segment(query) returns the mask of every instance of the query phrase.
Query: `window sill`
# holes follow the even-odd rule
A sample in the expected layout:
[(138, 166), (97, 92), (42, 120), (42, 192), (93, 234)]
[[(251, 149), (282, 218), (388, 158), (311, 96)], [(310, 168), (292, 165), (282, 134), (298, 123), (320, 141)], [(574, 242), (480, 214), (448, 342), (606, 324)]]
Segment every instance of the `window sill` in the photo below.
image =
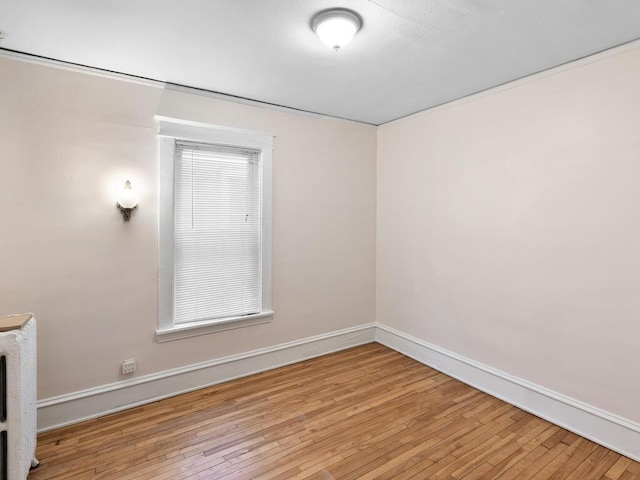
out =
[(267, 311), (256, 314), (238, 317), (232, 317), (221, 320), (214, 320), (206, 322), (201, 322), (185, 324), (165, 329), (160, 329), (156, 331), (156, 340), (160, 343), (213, 333), (228, 330), (267, 323), (270, 322), (273, 315), (273, 311)]

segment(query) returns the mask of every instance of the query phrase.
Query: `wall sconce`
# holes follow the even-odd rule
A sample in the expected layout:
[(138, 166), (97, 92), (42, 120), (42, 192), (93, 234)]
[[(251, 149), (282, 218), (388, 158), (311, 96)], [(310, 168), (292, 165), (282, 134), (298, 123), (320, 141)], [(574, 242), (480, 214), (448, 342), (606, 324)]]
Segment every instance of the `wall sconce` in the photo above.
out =
[(137, 194), (133, 189), (129, 180), (127, 180), (121, 192), (118, 200), (117, 205), (123, 215), (124, 221), (130, 221), (131, 213), (133, 209), (137, 208), (138, 202)]

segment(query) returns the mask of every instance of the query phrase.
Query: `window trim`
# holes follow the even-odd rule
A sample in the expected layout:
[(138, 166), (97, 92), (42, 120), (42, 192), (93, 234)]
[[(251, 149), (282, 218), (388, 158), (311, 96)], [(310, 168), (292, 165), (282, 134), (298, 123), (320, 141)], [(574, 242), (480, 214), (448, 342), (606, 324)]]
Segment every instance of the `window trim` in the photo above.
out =
[[(158, 328), (156, 332), (156, 338), (159, 343), (270, 322), (273, 312), (271, 303), (272, 293), (271, 281), (272, 263), (271, 259), (272, 245), (271, 233), (272, 225), (272, 165), (273, 135), (247, 130), (237, 129), (181, 120), (162, 116), (154, 116), (158, 125), (159, 171), (159, 205), (158, 248)], [(175, 232), (174, 228), (175, 156), (175, 140), (204, 142), (259, 149), (262, 166), (262, 280), (262, 305), (261, 312), (250, 315), (174, 325), (174, 248)]]

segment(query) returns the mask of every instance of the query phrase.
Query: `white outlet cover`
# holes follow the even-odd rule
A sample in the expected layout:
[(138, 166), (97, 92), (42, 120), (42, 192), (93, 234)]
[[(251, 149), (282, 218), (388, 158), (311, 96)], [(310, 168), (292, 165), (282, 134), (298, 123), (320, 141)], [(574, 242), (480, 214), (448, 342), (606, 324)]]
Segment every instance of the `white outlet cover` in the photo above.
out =
[(135, 372), (137, 367), (137, 364), (135, 359), (130, 359), (122, 362), (121, 369), (122, 374), (125, 375), (131, 374)]

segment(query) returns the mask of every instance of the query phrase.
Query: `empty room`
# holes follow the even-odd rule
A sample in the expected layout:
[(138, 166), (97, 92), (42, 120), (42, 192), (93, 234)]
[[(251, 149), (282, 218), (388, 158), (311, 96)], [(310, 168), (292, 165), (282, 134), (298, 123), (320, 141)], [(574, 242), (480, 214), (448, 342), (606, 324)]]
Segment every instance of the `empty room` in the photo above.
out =
[(585, 1), (481, 0), (188, 0), (182, 1), (0, 0), (0, 448), (0, 480), (409, 479), (640, 480), (640, 3), (636, 0)]

